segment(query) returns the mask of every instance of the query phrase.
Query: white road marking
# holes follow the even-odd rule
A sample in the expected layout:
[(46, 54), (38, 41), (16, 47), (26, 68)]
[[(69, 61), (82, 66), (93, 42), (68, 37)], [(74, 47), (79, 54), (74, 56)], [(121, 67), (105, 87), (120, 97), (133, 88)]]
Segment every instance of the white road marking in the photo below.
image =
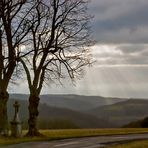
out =
[(70, 145), (78, 144), (80, 142), (70, 142), (66, 143), (54, 145), (54, 147), (58, 147)]

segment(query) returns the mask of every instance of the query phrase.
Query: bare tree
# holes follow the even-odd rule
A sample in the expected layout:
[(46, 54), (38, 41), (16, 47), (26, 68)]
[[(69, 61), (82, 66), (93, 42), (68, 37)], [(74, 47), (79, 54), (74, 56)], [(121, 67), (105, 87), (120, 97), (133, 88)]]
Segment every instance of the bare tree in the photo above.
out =
[(31, 0), (1, 0), (0, 3), (0, 133), (3, 134), (7, 134), (8, 130), (8, 126), (7, 107), (7, 103), (9, 96), (7, 89), (12, 77), (14, 71), (17, 64), (17, 59), (19, 55), (24, 56), (20, 51), (18, 52), (19, 49), (28, 41), (27, 36), (27, 35), (29, 31), (31, 26), (27, 26), (26, 18), (27, 18), (32, 9)]
[(29, 126), (29, 130), (27, 135), (31, 136), (35, 136), (40, 135), (37, 128), (38, 107), (40, 98), (39, 97), (44, 82), (49, 84), (54, 81), (69, 77), (73, 80), (79, 77), (83, 74), (83, 67), (90, 64), (90, 54), (88, 48), (93, 42), (90, 35), (90, 29), (89, 24), (91, 17), (87, 12), (87, 5), (88, 1), (84, 0), (37, 0), (38, 4), (34, 10), (34, 14), (28, 19), (29, 25), (34, 24), (31, 29), (31, 39), (32, 43), (25, 47), (29, 50), (34, 52), (27, 57), (19, 59), (20, 60), (25, 70), (27, 77), (30, 94), (29, 101), (29, 121), (28, 119)]

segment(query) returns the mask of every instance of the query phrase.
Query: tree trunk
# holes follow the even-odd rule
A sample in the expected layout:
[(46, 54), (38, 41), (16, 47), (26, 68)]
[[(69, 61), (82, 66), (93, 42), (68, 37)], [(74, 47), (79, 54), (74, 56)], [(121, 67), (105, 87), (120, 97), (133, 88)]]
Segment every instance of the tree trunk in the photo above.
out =
[(1, 90), (0, 95), (0, 135), (7, 136), (8, 136), (8, 123), (7, 108), (7, 102), (9, 98), (9, 94), (6, 92), (2, 92)]
[(40, 98), (39, 97), (34, 95), (30, 95), (29, 100), (29, 108), (28, 106), (29, 112), (29, 118), (28, 123), (29, 127), (28, 134), (27, 132), (26, 136), (32, 136), (30, 137), (37, 136), (41, 136), (41, 135), (38, 130), (37, 125), (37, 119), (39, 114), (38, 109), (39, 102)]

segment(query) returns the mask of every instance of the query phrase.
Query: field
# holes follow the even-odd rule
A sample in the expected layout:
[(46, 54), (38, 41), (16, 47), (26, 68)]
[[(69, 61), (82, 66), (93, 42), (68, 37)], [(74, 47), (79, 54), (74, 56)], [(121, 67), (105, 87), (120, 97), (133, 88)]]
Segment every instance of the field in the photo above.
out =
[[(82, 129), (64, 130), (41, 130), (40, 132), (44, 135), (46, 136), (42, 137), (36, 137), (32, 138), (28, 137), (16, 138), (9, 138), (11, 137), (5, 138), (1, 137), (0, 140), (0, 145), (6, 145), (19, 143), (23, 142), (38, 141), (45, 141), (61, 139), (71, 138), (82, 137), (94, 136), (109, 135), (126, 134), (143, 133), (148, 133), (148, 129), (137, 128), (133, 129), (125, 128), (120, 128), (118, 129)], [(27, 131), (23, 131), (23, 134), (27, 133), (25, 132)]]

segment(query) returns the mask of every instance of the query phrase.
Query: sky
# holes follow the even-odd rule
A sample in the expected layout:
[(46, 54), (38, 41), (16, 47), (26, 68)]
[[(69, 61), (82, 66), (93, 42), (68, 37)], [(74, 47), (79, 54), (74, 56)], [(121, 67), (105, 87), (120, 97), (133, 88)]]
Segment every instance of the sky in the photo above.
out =
[[(86, 68), (86, 72), (84, 78), (77, 81), (75, 85), (67, 82), (62, 85), (58, 85), (44, 86), (42, 94), (70, 94), (93, 95), (112, 97), (141, 98), (148, 98), (148, 16), (147, 18), (148, 10), (148, 0), (91, 0), (91, 2), (89, 5), (89, 13), (95, 16), (91, 24), (92, 26), (93, 36), (97, 43), (91, 48), (91, 50), (93, 57), (96, 61), (92, 68)], [(27, 84), (25, 81), (21, 81), (16, 85), (10, 85), (9, 90), (12, 93), (16, 92), (19, 93), (28, 93)]]

